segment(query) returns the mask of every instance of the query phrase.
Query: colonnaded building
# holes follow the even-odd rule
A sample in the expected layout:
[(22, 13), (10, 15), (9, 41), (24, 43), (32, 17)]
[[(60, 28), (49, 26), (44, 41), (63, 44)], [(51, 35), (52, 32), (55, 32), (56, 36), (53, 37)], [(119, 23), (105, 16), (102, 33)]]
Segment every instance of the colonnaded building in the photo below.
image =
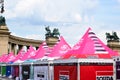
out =
[(120, 53), (120, 42), (116, 41), (107, 41), (107, 46), (111, 48), (112, 50), (117, 51), (118, 51), (119, 55)]
[(120, 52), (120, 38), (118, 36), (116, 32), (112, 32), (112, 34), (108, 33), (106, 33), (107, 45), (109, 47), (113, 50), (118, 52), (119, 54)]
[[(45, 42), (42, 40), (37, 40), (24, 38), (11, 35), (11, 33), (6, 25), (1, 25), (0, 28), (0, 55), (6, 53), (12, 52), (16, 54), (17, 54), (19, 50), (21, 50), (25, 45), (27, 48), (28, 49), (30, 45), (31, 45), (37, 49), (42, 42)], [(46, 42), (49, 47), (52, 47), (58, 40), (58, 38), (54, 38), (50, 37), (46, 39)]]

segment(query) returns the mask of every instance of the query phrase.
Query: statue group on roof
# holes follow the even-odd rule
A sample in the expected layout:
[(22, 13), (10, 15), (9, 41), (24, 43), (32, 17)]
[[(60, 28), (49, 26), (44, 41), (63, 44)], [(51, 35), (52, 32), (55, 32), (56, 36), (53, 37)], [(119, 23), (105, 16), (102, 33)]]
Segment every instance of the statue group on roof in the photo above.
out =
[(45, 27), (46, 32), (45, 36), (47, 37), (45, 38), (52, 37), (58, 38), (60, 35), (59, 30), (56, 28), (53, 29), (53, 33), (50, 29), (48, 25), (47, 27)]
[(110, 33), (106, 33), (106, 38), (109, 42), (110, 40), (113, 41), (119, 41), (119, 37), (118, 37), (116, 32), (112, 32), (112, 36)]

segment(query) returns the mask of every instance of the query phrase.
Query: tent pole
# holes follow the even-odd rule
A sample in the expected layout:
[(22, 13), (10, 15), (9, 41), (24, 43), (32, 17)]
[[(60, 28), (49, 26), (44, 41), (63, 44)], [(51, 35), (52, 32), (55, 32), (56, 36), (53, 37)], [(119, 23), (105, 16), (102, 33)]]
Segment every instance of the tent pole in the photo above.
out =
[[(19, 64), (19, 79), (22, 80), (22, 74), (21, 74), (21, 71), (22, 71), (22, 66), (21, 66), (21, 63)], [(12, 66), (13, 67), (13, 66)], [(13, 69), (13, 68), (12, 69)]]
[(32, 62), (30, 66), (30, 80), (33, 80), (34, 73), (33, 62)]
[(79, 59), (76, 61), (78, 61), (77, 66), (77, 80), (80, 80), (80, 68)]
[(114, 60), (113, 63), (113, 78), (116, 80), (116, 60)]
[[(48, 80), (55, 80), (53, 79), (53, 66), (50, 65), (53, 63), (51, 61), (48, 61), (48, 77), (49, 79)], [(52, 68), (52, 69), (51, 69)], [(51, 71), (52, 70), (52, 71)]]
[(0, 74), (2, 77), (2, 68), (0, 63), (0, 72), (1, 70)]
[(51, 80), (50, 75), (50, 62), (48, 60), (48, 79)]

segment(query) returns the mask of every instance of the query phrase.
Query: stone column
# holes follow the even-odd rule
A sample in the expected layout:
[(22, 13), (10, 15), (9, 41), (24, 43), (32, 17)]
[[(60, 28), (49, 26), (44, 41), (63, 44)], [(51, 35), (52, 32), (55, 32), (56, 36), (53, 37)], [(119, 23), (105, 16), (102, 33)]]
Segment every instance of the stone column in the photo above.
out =
[(11, 43), (11, 52), (14, 52), (14, 45), (15, 44)]
[(17, 46), (19, 45), (15, 44), (14, 45), (14, 54), (17, 55), (18, 51)]
[(107, 46), (113, 50), (116, 51), (118, 51), (119, 55), (120, 53), (120, 42), (118, 41), (113, 40), (109, 40), (108, 42), (107, 40)]
[(13, 43), (11, 45), (11, 52), (13, 52), (16, 56), (17, 52), (17, 45)]
[(18, 53), (23, 47), (23, 45), (18, 45)]
[(12, 46), (10, 42), (9, 42), (8, 46), (9, 45), (8, 49), (8, 53), (10, 53), (12, 49)]

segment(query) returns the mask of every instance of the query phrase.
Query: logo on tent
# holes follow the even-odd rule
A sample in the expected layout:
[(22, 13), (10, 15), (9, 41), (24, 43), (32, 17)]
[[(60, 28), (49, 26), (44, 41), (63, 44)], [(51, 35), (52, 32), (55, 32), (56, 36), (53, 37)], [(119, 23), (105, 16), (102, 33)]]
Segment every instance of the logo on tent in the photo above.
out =
[(33, 56), (35, 56), (35, 51), (32, 51), (28, 57), (29, 58)]
[(10, 58), (8, 60), (10, 61), (16, 58), (14, 56), (10, 56)]
[(60, 53), (66, 53), (69, 49), (68, 45), (63, 45), (62, 47), (61, 45)]

